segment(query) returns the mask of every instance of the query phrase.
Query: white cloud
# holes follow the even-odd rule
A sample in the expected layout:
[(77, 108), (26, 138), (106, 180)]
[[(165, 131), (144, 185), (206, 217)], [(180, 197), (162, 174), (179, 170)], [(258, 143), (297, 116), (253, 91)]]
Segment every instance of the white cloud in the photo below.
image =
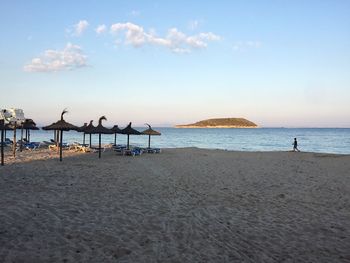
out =
[(89, 25), (89, 23), (85, 20), (81, 20), (76, 24), (74, 26), (74, 30), (75, 30), (74, 34), (77, 36), (79, 36), (86, 30)]
[(254, 48), (256, 49), (261, 47), (262, 43), (259, 41), (238, 41), (234, 43), (232, 48), (233, 48), (234, 51), (243, 51), (249, 49)]
[[(146, 33), (143, 27), (129, 22), (125, 23), (119, 23), (113, 24), (110, 28), (111, 33), (114, 34), (124, 33), (124, 43), (131, 45), (135, 47), (140, 47), (147, 44), (158, 46), (162, 46), (167, 48), (176, 53), (190, 53), (194, 49), (202, 49), (207, 47), (209, 41), (217, 41), (221, 39), (221, 37), (211, 32), (204, 33), (200, 33), (196, 35), (188, 36), (176, 28), (169, 29), (167, 35), (164, 37), (160, 37), (156, 35), (155, 30), (151, 30)], [(117, 39), (118, 43), (121, 41)]]
[(72, 70), (83, 67), (87, 67), (87, 56), (83, 52), (80, 46), (74, 45), (69, 42), (63, 50), (46, 50), (42, 56), (38, 57), (32, 59), (31, 63), (24, 66), (24, 70), (28, 72), (55, 72), (59, 71)]
[(97, 34), (101, 34), (105, 32), (107, 28), (106, 25), (102, 24), (103, 25), (99, 25), (95, 30), (95, 31)]

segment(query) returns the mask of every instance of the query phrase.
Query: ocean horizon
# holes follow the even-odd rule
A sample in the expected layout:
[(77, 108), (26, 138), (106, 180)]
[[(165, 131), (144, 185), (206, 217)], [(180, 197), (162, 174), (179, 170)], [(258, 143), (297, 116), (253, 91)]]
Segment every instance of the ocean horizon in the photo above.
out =
[[(297, 137), (299, 149), (304, 152), (332, 153), (339, 154), (350, 154), (350, 128), (269, 128), (265, 127), (253, 129), (249, 128), (230, 129), (224, 128), (192, 128), (152, 127), (163, 134), (160, 136), (152, 136), (151, 141), (151, 146), (163, 148), (177, 148), (192, 147), (238, 151), (287, 151), (292, 150), (293, 139)], [(37, 130), (39, 131), (31, 131), (31, 141), (35, 141), (39, 142), (53, 139), (53, 131)], [(78, 142), (83, 143), (83, 134), (75, 131), (64, 132), (63, 141), (69, 143)], [(148, 143), (148, 135), (142, 135), (138, 136), (130, 135), (130, 143), (135, 146), (147, 147)], [(114, 143), (114, 135), (102, 135), (102, 144)], [(126, 136), (121, 134), (117, 134), (117, 144), (126, 144)], [(92, 145), (98, 145), (98, 135), (92, 135)], [(13, 135), (11, 131), (7, 131), (7, 138), (12, 139)], [(134, 127), (141, 132), (146, 129), (145, 127)], [(20, 129), (17, 132), (17, 139), (20, 139)], [(86, 144), (89, 140), (88, 133), (86, 136)]]

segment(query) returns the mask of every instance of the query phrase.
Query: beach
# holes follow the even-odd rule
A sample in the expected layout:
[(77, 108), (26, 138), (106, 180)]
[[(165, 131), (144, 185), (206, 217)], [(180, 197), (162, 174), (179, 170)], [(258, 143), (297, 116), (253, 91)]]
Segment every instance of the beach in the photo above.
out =
[(103, 152), (100, 160), (96, 153), (80, 153), (64, 151), (62, 164), (58, 161), (56, 152), (45, 150), (19, 153), (16, 159), (7, 157), (5, 166), (0, 168), (0, 262), (350, 262), (350, 155), (295, 152), (241, 152), (192, 148), (165, 149), (159, 154), (145, 154), (135, 157), (118, 155), (112, 151)]

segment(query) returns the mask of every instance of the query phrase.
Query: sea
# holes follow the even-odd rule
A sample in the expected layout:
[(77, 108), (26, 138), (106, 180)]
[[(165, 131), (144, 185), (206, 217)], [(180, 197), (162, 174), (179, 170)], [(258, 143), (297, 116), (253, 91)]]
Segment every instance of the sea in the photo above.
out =
[[(287, 151), (292, 150), (294, 137), (298, 139), (298, 147), (302, 152), (308, 152), (346, 154), (350, 154), (350, 128), (268, 128), (246, 129), (242, 128), (238, 129), (209, 129), (203, 128), (199, 129), (189, 128), (183, 129), (179, 128), (159, 127), (151, 127), (155, 130), (161, 132), (161, 136), (151, 136), (151, 147), (166, 148), (173, 148), (194, 147), (210, 149), (219, 149), (237, 151)], [(31, 141), (48, 141), (53, 138), (53, 131), (37, 130), (39, 131), (31, 131)], [(64, 132), (63, 141), (70, 143), (76, 142), (83, 143), (83, 134), (75, 131)], [(130, 135), (130, 144), (135, 146), (148, 147), (148, 135)], [(114, 143), (114, 135), (102, 135), (102, 144)], [(127, 135), (117, 134), (117, 144), (126, 144), (127, 140)], [(92, 144), (98, 145), (98, 135), (92, 135)], [(12, 132), (7, 130), (7, 137), (12, 139)], [(134, 128), (140, 131), (145, 130), (145, 127)], [(89, 140), (89, 135), (86, 135), (86, 144)], [(20, 129), (17, 132), (17, 139), (20, 135)]]

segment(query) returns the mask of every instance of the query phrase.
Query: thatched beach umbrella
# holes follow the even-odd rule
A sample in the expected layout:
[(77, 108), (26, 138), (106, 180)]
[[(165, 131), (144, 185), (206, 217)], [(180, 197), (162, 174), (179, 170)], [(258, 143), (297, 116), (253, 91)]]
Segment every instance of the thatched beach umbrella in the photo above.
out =
[(141, 133), (140, 132), (136, 130), (131, 127), (132, 123), (130, 122), (127, 127), (122, 130), (122, 134), (128, 135), (127, 136), (127, 148), (129, 151), (129, 135), (141, 135)]
[(60, 132), (60, 140), (59, 145), (60, 145), (59, 149), (60, 153), (60, 161), (62, 161), (62, 151), (63, 135), (63, 131), (76, 130), (78, 130), (78, 127), (69, 123), (68, 123), (63, 119), (63, 115), (68, 112), (66, 110), (63, 110), (62, 114), (61, 112), (61, 119), (58, 121), (48, 126), (42, 128), (45, 130), (56, 130)]
[(85, 130), (87, 127), (87, 123), (84, 123), (84, 125), (78, 128), (80, 129), (76, 130), (79, 132), (83, 132), (83, 144), (85, 147), (85, 134), (86, 136)]
[(3, 167), (4, 163), (4, 136), (5, 126), (3, 118), (1, 121), (0, 119), (0, 123), (1, 137), (1, 164)]
[(52, 124), (41, 128), (44, 130), (52, 130), (54, 131), (54, 135), (53, 140), (54, 141), (56, 146), (57, 146), (57, 150), (59, 153), (59, 131), (54, 128), (55, 127), (55, 123), (52, 123)]
[(143, 135), (147, 135), (149, 136), (148, 143), (148, 148), (150, 148), (151, 135), (152, 136), (160, 136), (161, 134), (161, 133), (152, 129), (151, 125), (150, 125), (146, 123), (146, 124), (149, 128), (143, 131), (142, 133)]
[(116, 140), (117, 134), (122, 134), (122, 130), (117, 126), (119, 125), (115, 125), (111, 128), (111, 132), (112, 130), (114, 134), (114, 145), (116, 145)]
[(37, 127), (35, 122), (31, 119), (25, 119), (25, 120), (21, 126), (21, 128), (25, 130), (26, 132), (26, 133), (25, 137), (28, 142), (30, 142), (30, 130), (39, 130), (39, 128)]
[(23, 133), (24, 129), (26, 131), (26, 135), (25, 137), (27, 142), (30, 142), (30, 130), (39, 130), (38, 126), (37, 128), (35, 122), (31, 119), (25, 119), (25, 121), (21, 124), (20, 129), (21, 127), (21, 137), (20, 146), (20, 150), (22, 153), (23, 143)]
[(89, 134), (89, 147), (91, 147), (91, 131), (96, 127), (92, 124), (93, 122), (93, 120), (91, 120), (89, 124), (89, 126), (88, 124), (84, 131), (84, 133)]
[(113, 134), (113, 132), (112, 130), (107, 128), (102, 125), (102, 120), (107, 120), (105, 116), (103, 116), (99, 118), (99, 123), (95, 128), (90, 131), (90, 133), (95, 134), (99, 134), (99, 149), (98, 147), (99, 153), (99, 158), (101, 158), (101, 134)]

